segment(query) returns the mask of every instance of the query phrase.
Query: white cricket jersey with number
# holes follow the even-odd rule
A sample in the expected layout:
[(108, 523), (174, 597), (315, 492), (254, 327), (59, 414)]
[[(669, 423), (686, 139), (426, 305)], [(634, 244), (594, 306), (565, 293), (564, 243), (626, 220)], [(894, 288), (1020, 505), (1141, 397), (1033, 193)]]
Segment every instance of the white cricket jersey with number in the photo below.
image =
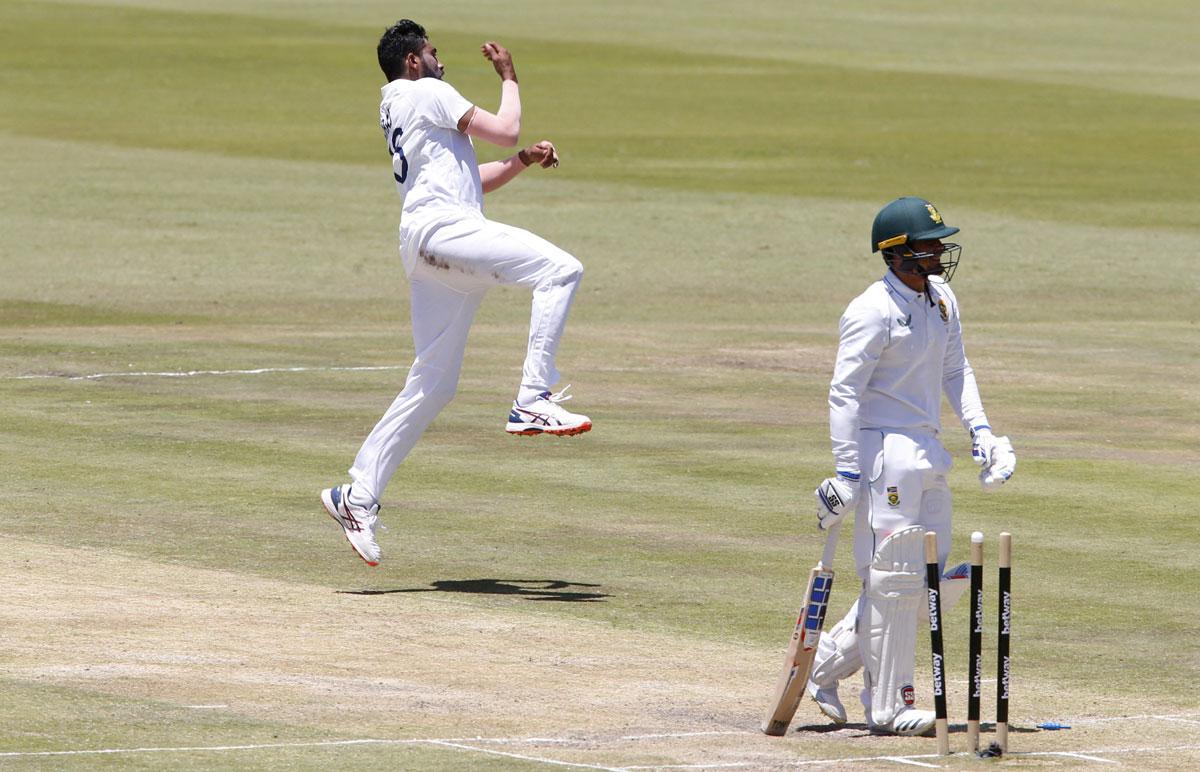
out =
[(474, 106), (450, 85), (436, 78), (428, 77), (414, 80), (396, 79), (382, 88), (380, 120), (393, 161), (393, 172), (403, 204), (400, 228), (401, 252), (406, 271), (411, 274), (420, 249), (435, 226), (470, 217), (482, 217), (483, 192), (474, 148), (469, 137), (457, 130), (458, 121)]
[(949, 286), (939, 277), (929, 277), (929, 295), (909, 289), (890, 271), (850, 303), (841, 319), (839, 349), (829, 394), (831, 438), (837, 471), (860, 473), (858, 433), (860, 429), (899, 430), (937, 435), (940, 431), (940, 405), (943, 392), (967, 430), (987, 423), (973, 372), (965, 354), (957, 300)]

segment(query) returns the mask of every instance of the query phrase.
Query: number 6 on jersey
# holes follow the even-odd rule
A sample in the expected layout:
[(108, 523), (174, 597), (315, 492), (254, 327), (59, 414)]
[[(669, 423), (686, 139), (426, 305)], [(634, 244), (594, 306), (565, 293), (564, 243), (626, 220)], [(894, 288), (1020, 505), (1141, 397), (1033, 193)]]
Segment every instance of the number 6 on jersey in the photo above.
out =
[(834, 578), (832, 566), (839, 527), (835, 525), (829, 530), (821, 560), (810, 572), (805, 597), (799, 613), (786, 656), (783, 671), (775, 689), (770, 710), (762, 726), (762, 731), (768, 735), (781, 736), (785, 734), (804, 694), (824, 622)]

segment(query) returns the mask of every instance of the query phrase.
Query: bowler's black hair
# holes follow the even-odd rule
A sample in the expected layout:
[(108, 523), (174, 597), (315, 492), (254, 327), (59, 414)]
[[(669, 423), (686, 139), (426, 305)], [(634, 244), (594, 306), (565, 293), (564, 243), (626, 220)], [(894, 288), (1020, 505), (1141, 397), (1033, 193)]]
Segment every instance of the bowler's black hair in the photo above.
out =
[(423, 26), (409, 19), (401, 19), (385, 31), (378, 44), (377, 51), (379, 64), (389, 82), (403, 76), (405, 59), (409, 53), (419, 54), (427, 42), (426, 32)]

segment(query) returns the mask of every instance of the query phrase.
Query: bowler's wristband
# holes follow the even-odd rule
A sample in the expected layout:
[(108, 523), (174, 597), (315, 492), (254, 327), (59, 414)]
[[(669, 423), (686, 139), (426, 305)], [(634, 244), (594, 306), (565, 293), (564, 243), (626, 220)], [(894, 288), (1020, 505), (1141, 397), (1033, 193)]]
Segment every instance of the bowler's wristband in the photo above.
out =
[(530, 166), (532, 164), (532, 160), (530, 156), (524, 148), (518, 152), (517, 156), (519, 161), (526, 167)]

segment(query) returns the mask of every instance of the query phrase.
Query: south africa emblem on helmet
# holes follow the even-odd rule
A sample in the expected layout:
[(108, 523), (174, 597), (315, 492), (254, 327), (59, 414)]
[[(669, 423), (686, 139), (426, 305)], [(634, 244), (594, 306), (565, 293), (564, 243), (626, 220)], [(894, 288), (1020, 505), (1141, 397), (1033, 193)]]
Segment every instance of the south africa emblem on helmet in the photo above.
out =
[(890, 506), (895, 507), (899, 505), (900, 500), (897, 486), (887, 486), (887, 499)]
[(938, 308), (941, 318), (944, 323), (948, 323), (949, 318), (947, 305), (943, 299), (938, 299)]

